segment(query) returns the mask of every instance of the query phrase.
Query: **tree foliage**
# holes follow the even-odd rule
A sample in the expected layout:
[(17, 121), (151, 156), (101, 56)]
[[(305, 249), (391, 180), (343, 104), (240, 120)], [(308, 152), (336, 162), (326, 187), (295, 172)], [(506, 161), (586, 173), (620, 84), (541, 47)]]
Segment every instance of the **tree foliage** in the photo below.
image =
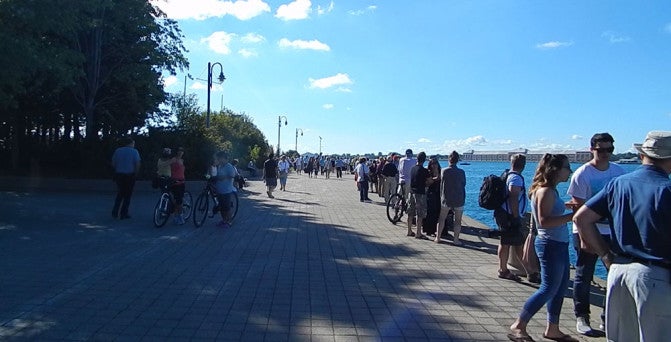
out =
[[(31, 159), (38, 158), (34, 152), (65, 145), (69, 146), (71, 141), (93, 146), (106, 138), (140, 131), (149, 117), (170, 116), (159, 107), (167, 98), (162, 82), (162, 72), (173, 73), (188, 66), (182, 41), (182, 35), (175, 21), (165, 18), (164, 14), (147, 0), (1, 0), (0, 5), (0, 49), (0, 64), (7, 66), (0, 76), (0, 147), (15, 171), (30, 164)], [(92, 149), (84, 147), (82, 154)]]

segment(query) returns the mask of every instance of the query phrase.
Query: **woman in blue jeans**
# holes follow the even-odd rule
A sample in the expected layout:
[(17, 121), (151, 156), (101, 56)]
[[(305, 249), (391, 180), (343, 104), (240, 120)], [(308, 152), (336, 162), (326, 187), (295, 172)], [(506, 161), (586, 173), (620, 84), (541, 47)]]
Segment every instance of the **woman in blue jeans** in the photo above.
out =
[(547, 324), (543, 337), (547, 339), (558, 341), (579, 341), (559, 330), (559, 318), (569, 278), (569, 235), (567, 223), (572, 220), (573, 213), (565, 213), (566, 206), (561, 199), (556, 187), (558, 183), (567, 181), (571, 172), (569, 161), (566, 155), (560, 154), (545, 154), (537, 167), (529, 193), (532, 206), (532, 215), (537, 224), (538, 234), (535, 244), (536, 252), (539, 258), (541, 269), (541, 284), (538, 290), (526, 301), (518, 318), (510, 328), (509, 339), (513, 341), (534, 341), (525, 329), (531, 318), (547, 303)]

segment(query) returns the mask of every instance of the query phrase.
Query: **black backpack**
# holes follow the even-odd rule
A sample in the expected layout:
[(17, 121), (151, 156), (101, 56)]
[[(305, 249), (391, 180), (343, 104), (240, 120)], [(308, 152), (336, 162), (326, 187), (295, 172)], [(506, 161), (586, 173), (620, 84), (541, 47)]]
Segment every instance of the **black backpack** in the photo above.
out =
[(509, 171), (505, 170), (501, 176), (498, 176), (491, 174), (483, 179), (478, 198), (478, 203), (480, 207), (490, 210), (494, 210), (501, 207), (507, 199), (507, 195), (506, 182)]

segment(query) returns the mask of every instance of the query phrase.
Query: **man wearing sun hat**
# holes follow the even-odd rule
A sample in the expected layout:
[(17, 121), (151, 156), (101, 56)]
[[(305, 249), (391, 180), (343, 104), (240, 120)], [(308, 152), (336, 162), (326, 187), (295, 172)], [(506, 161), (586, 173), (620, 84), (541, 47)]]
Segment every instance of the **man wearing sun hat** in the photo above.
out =
[[(573, 221), (577, 224), (581, 239), (593, 252), (599, 255), (609, 269), (606, 304), (606, 336), (609, 341), (664, 341), (671, 335), (671, 315), (667, 312), (671, 306), (671, 179), (671, 131), (653, 131), (648, 133), (643, 144), (634, 144), (642, 159), (642, 166), (635, 171), (614, 179), (600, 192), (585, 203), (576, 214)], [(608, 245), (602, 238), (594, 224), (603, 217), (608, 217), (611, 224), (611, 252)]]

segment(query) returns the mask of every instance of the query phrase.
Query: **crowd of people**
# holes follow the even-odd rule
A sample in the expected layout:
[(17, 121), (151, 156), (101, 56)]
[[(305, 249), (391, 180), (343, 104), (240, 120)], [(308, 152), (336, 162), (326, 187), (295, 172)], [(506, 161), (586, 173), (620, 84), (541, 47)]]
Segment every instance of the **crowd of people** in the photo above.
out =
[[(669, 131), (649, 132), (642, 144), (634, 144), (642, 160), (642, 167), (628, 174), (609, 159), (614, 150), (614, 138), (608, 133), (595, 133), (590, 142), (591, 160), (572, 172), (568, 156), (561, 154), (545, 154), (538, 164), (528, 191), (522, 173), (526, 166), (525, 154), (511, 155), (510, 171), (505, 174), (506, 200), (493, 213), (500, 232), (498, 251), (498, 278), (520, 282), (520, 277), (507, 268), (511, 248), (520, 260), (526, 260), (524, 245), (531, 237), (540, 268), (539, 288), (524, 304), (518, 317), (510, 327), (509, 339), (513, 341), (534, 341), (526, 329), (530, 320), (543, 306), (547, 306), (547, 323), (543, 337), (554, 341), (578, 341), (559, 329), (559, 318), (569, 280), (569, 240), (572, 239), (577, 255), (575, 276), (573, 280), (573, 301), (577, 332), (587, 336), (604, 336), (613, 341), (662, 341), (668, 335), (671, 319), (665, 312), (671, 303), (671, 136)], [(455, 150), (450, 154), (448, 167), (441, 168), (438, 160), (421, 152), (415, 156), (410, 148), (401, 156), (394, 154), (374, 159), (321, 156), (289, 158), (270, 153), (263, 166), (263, 177), (270, 199), (279, 179), (280, 191), (286, 191), (287, 176), (292, 169), (298, 174), (305, 173), (310, 177), (343, 178), (343, 170), (353, 173), (361, 202), (370, 202), (369, 193), (376, 193), (387, 202), (392, 194), (400, 193), (408, 203), (407, 236), (441, 242), (448, 216), (453, 217), (453, 244), (460, 246), (461, 221), (465, 203), (466, 173), (458, 167), (459, 155)], [(140, 160), (132, 140), (128, 139), (114, 153), (112, 159), (118, 191), (113, 208), (113, 218), (129, 219), (128, 208)], [(181, 224), (179, 194), (183, 192), (184, 175), (183, 148), (174, 153), (166, 148), (157, 163), (157, 175), (169, 178), (176, 195), (176, 223)], [(599, 258), (609, 271), (605, 307), (598, 329), (593, 328), (590, 318), (590, 285)], [(221, 203), (228, 203), (224, 197), (233, 191), (233, 182), (241, 176), (225, 152), (218, 152), (211, 172)], [(562, 200), (556, 185), (569, 181), (567, 194), (572, 198), (567, 203)], [(526, 237), (524, 217), (529, 206), (531, 211), (531, 225), (536, 228)], [(226, 208), (221, 208), (222, 226), (228, 227)], [(535, 270), (525, 270), (530, 282)], [(573, 223), (573, 233), (569, 233), (568, 223)]]
[[(519, 254), (522, 245), (520, 215), (527, 197), (530, 203), (533, 220), (537, 229), (535, 240), (535, 251), (540, 262), (540, 287), (524, 304), (520, 314), (510, 328), (509, 339), (513, 341), (534, 341), (527, 331), (527, 323), (543, 306), (547, 305), (547, 322), (543, 337), (555, 341), (579, 341), (559, 329), (559, 317), (569, 281), (569, 239), (573, 239), (578, 258), (573, 283), (573, 300), (577, 333), (589, 336), (605, 336), (610, 341), (662, 341), (668, 338), (671, 317), (665, 313), (671, 301), (671, 175), (671, 131), (655, 131), (648, 133), (643, 143), (634, 145), (642, 160), (642, 167), (627, 174), (615, 163), (609, 161), (614, 149), (614, 139), (609, 133), (597, 133), (591, 138), (590, 148), (593, 158), (572, 173), (567, 155), (547, 153), (538, 164), (528, 195), (521, 172), (526, 164), (523, 155), (513, 156), (511, 163), (512, 172), (506, 179), (509, 196), (497, 220), (502, 235), (499, 248), (500, 268), (498, 277), (519, 281), (518, 276), (512, 276), (506, 265), (510, 246)], [(590, 285), (598, 258), (608, 270), (605, 307), (598, 330), (592, 327), (590, 319)], [(572, 200), (563, 203), (556, 185), (570, 181), (567, 193)], [(568, 222), (573, 222), (573, 237), (568, 231)]]

